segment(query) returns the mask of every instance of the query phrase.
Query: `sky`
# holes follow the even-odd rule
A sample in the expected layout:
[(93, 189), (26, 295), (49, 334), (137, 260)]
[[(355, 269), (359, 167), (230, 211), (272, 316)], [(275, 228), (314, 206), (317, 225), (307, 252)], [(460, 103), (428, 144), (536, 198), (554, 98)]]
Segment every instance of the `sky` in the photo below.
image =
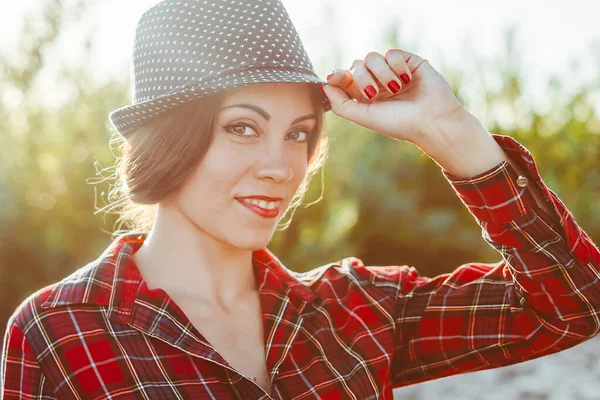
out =
[[(474, 63), (473, 54), (489, 63), (518, 62), (527, 78), (525, 93), (528, 102), (543, 110), (550, 102), (547, 84), (551, 76), (559, 76), (569, 83), (571, 91), (600, 80), (600, 2), (596, 0), (505, 0), (501, 2), (474, 0), (423, 0), (408, 2), (395, 0), (282, 0), (292, 19), (318, 74), (323, 78), (334, 68), (348, 69), (354, 59), (363, 59), (370, 50), (385, 54), (385, 28), (395, 23), (399, 28), (399, 47), (427, 59), (439, 71), (445, 67), (473, 73)], [(37, 83), (41, 92), (52, 95), (43, 97), (50, 103), (58, 104), (69, 96), (68, 87), (57, 87), (56, 75), (61, 63), (75, 67), (84, 65), (91, 79), (98, 81), (114, 78), (130, 81), (131, 54), (136, 23), (141, 14), (158, 0), (84, 0), (93, 5), (84, 15), (80, 15), (69, 25), (56, 47), (48, 52), (45, 71), (41, 74)], [(14, 52), (24, 17), (33, 18), (45, 0), (21, 0), (17, 2), (3, 0), (0, 22), (0, 52), (18, 57)], [(520, 60), (503, 60), (506, 33), (509, 28), (515, 29)], [(465, 93), (472, 93), (475, 100), (482, 93), (482, 81), (464, 81)], [(83, 39), (91, 35), (93, 42), (92, 60), (81, 56)], [(596, 117), (600, 117), (600, 93), (594, 97)], [(18, 105), (18, 95), (2, 93)], [(328, 55), (341, 50), (341, 58), (337, 60)], [(490, 76), (488, 86), (499, 82), (498, 77)]]

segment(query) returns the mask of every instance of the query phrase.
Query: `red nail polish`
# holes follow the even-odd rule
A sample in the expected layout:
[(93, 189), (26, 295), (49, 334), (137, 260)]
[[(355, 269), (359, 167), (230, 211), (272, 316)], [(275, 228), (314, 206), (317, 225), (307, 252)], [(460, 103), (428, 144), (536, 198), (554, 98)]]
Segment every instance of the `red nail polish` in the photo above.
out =
[(376, 89), (371, 85), (367, 85), (369, 86), (365, 87), (364, 91), (369, 99), (372, 99), (377, 93)]
[(400, 75), (400, 77), (403, 82), (403, 83), (408, 84), (410, 82), (410, 78), (409, 78), (408, 74), (404, 73)]
[(399, 85), (395, 80), (392, 80), (388, 82), (388, 86), (391, 91), (395, 94), (396, 93), (400, 90), (400, 86)]

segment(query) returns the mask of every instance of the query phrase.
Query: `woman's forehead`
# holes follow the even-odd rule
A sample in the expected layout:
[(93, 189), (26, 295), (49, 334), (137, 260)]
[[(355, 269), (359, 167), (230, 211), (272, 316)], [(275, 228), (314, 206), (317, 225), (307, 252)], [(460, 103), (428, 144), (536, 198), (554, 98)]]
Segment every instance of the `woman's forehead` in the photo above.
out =
[(223, 101), (223, 108), (238, 103), (247, 103), (260, 104), (266, 107), (284, 107), (292, 106), (295, 108), (304, 108), (312, 110), (314, 108), (310, 94), (310, 84), (304, 83), (292, 83), (287, 82), (283, 83), (274, 83), (254, 84), (233, 88), (228, 90)]

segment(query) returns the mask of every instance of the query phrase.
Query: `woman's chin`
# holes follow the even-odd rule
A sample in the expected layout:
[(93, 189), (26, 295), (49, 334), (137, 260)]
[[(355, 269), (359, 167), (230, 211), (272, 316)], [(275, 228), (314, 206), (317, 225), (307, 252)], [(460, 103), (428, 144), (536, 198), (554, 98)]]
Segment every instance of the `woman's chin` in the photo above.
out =
[(267, 246), (271, 240), (272, 236), (272, 231), (267, 234), (261, 232), (260, 234), (258, 233), (251, 235), (252, 237), (247, 236), (242, 238), (238, 237), (230, 241), (233, 246), (237, 248), (246, 250), (253, 251), (261, 249)]

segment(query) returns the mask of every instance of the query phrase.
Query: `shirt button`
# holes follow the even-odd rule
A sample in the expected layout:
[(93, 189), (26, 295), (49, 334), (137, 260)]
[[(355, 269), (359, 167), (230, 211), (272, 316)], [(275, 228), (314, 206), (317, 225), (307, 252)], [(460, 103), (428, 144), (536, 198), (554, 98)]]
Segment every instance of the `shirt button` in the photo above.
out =
[(528, 180), (526, 177), (521, 175), (522, 176), (519, 176), (516, 182), (519, 187), (523, 187), (527, 186), (528, 182)]

